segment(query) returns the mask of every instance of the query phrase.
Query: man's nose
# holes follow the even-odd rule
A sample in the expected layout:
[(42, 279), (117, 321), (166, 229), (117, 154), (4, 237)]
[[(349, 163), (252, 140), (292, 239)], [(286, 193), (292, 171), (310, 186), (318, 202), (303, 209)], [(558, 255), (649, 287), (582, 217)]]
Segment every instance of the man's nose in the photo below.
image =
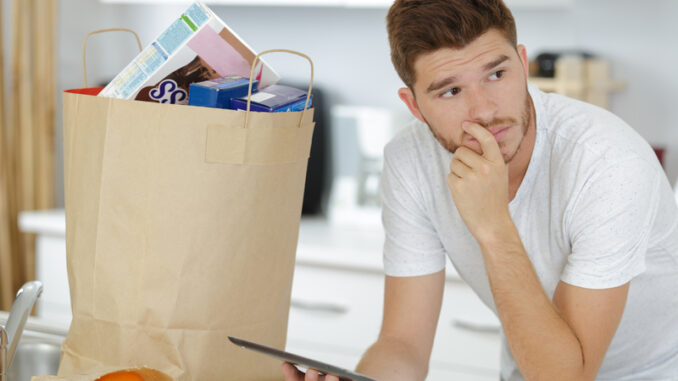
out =
[(486, 125), (490, 123), (496, 116), (497, 109), (497, 105), (490, 95), (487, 90), (480, 87), (467, 89), (466, 97), (469, 120)]

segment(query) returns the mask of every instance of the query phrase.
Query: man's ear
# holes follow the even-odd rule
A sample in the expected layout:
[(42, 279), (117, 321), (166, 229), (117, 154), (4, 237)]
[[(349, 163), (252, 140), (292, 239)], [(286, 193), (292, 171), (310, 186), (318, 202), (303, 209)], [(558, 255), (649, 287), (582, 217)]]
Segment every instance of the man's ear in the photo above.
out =
[(426, 123), (425, 119), (424, 119), (416, 101), (413, 91), (409, 87), (405, 87), (398, 90), (398, 94), (400, 98), (406, 105), (412, 114), (419, 120)]
[(521, 44), (517, 46), (517, 51), (522, 63), (526, 78), (529, 74), (529, 61), (528, 61), (526, 49), (524, 45)]

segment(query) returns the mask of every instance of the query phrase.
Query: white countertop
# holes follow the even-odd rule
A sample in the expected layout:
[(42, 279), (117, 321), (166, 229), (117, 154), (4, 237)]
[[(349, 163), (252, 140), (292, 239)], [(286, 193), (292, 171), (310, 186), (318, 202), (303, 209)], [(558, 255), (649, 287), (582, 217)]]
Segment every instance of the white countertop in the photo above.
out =
[[(354, 215), (362, 223), (358, 224), (351, 224), (345, 221), (333, 223), (322, 217), (316, 217), (302, 218), (300, 226), (297, 261), (306, 264), (346, 266), (360, 270), (382, 271), (382, 260), (381, 253), (384, 235), (376, 211), (368, 211)], [(65, 209), (51, 209), (53, 210), (31, 211), (21, 212), (19, 216), (19, 229), (24, 232), (44, 235), (65, 237)]]
[[(382, 254), (384, 238), (384, 233), (381, 223), (379, 210), (375, 208), (369, 209), (344, 209), (340, 212), (334, 212), (329, 218), (319, 217), (305, 217), (301, 219), (296, 262), (299, 266), (319, 267), (374, 274), (378, 276), (383, 274)], [(19, 218), (19, 226), (22, 231), (33, 233), (55, 240), (65, 239), (65, 211), (61, 209), (21, 212)], [(25, 328), (33, 334), (64, 336), (68, 328), (68, 321), (31, 318)], [(453, 267), (448, 264), (446, 278), (453, 281), (461, 281)], [(0, 325), (6, 318), (7, 313), (0, 311)], [(60, 249), (60, 256), (65, 252)], [(49, 296), (45, 294), (43, 299)]]
[[(382, 255), (384, 236), (379, 209), (375, 208), (344, 208), (331, 214), (329, 218), (319, 217), (305, 217), (301, 219), (297, 252), (297, 264), (315, 266), (337, 268), (355, 271), (363, 271), (383, 274)], [(21, 231), (26, 232), (52, 236), (65, 236), (65, 209), (54, 209), (39, 211), (24, 211), (19, 214), (19, 227)], [(447, 266), (447, 279), (459, 280), (458, 275), (452, 266)]]
[(18, 222), (19, 229), (23, 232), (48, 235), (65, 236), (65, 209), (52, 209), (50, 210), (24, 211), (19, 213)]

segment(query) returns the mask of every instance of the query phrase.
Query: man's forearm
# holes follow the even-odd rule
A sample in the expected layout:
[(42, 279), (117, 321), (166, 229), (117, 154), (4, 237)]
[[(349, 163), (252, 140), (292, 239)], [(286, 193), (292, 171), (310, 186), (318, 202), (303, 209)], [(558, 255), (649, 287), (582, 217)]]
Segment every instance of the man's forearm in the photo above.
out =
[(515, 226), (511, 223), (498, 234), (488, 239), (479, 240), (491, 288), (500, 319), (511, 351), (524, 377), (528, 380), (583, 380), (584, 362), (581, 344), (572, 330), (559, 313), (544, 291), (521, 241)]
[(419, 358), (416, 351), (405, 342), (392, 338), (379, 338), (365, 353), (357, 367), (356, 371), (381, 381), (404, 381), (425, 380), (428, 370), (428, 359)]

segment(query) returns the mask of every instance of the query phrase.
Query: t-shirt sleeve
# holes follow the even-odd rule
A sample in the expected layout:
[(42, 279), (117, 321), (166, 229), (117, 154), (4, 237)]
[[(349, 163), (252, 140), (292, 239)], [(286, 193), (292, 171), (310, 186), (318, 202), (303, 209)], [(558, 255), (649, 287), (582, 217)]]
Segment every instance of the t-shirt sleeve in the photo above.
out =
[(425, 210), (421, 192), (416, 185), (418, 179), (416, 170), (410, 161), (404, 160), (402, 150), (395, 152), (387, 146), (384, 156), (384, 167), (382, 172), (380, 189), (382, 202), (382, 218), (385, 234), (385, 240), (383, 254), (385, 274), (391, 276), (415, 276), (435, 273), (445, 268), (445, 251), (434, 227)]
[(645, 270), (645, 257), (648, 246), (651, 227), (657, 210), (658, 200), (659, 175), (654, 167), (636, 157), (604, 168), (589, 179), (582, 188), (571, 209), (566, 224), (570, 235), (571, 251), (560, 279), (569, 284), (585, 288), (600, 289), (616, 287), (626, 283)]

